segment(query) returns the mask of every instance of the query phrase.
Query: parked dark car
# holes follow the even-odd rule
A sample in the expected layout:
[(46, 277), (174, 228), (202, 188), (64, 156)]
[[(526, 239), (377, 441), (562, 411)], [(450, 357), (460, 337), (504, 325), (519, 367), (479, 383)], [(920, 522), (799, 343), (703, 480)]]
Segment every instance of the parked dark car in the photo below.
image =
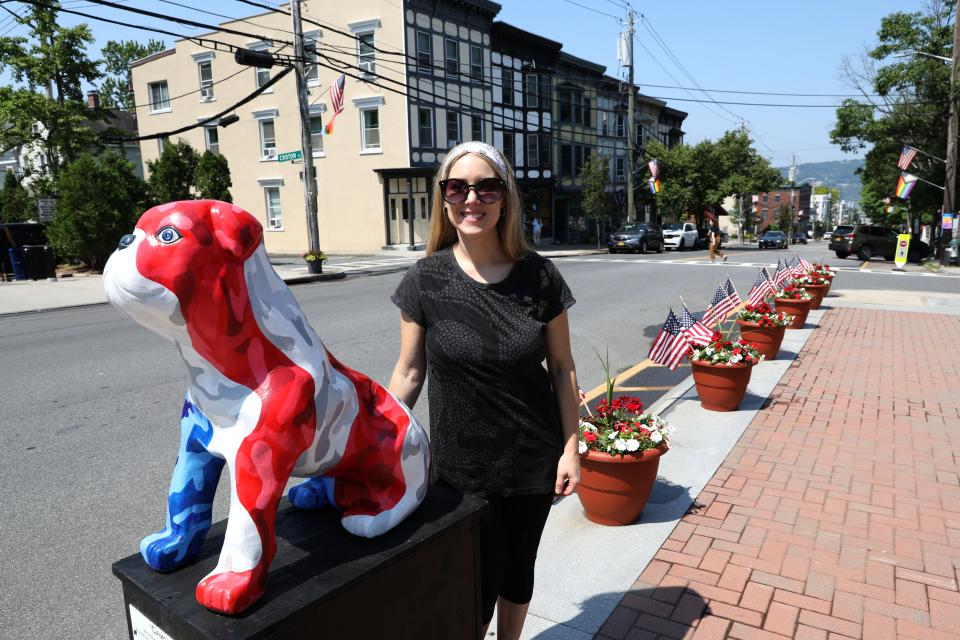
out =
[[(831, 237), (828, 249), (834, 251), (837, 257), (842, 259), (855, 254), (859, 260), (868, 260), (877, 254), (890, 261), (894, 259), (899, 231), (893, 228), (871, 224), (858, 224), (856, 225), (842, 225), (835, 228)], [(927, 243), (917, 240), (911, 240), (908, 252), (908, 260), (912, 262), (919, 262), (930, 254), (930, 249)]]
[(805, 233), (795, 233), (792, 238), (792, 244), (807, 244), (808, 239)]
[(664, 241), (662, 231), (658, 226), (641, 223), (627, 223), (609, 236), (608, 243), (609, 253), (632, 252), (646, 253), (650, 249), (662, 254), (664, 248)]
[(766, 231), (759, 239), (759, 249), (772, 248), (778, 248), (787, 249), (787, 238), (783, 231)]

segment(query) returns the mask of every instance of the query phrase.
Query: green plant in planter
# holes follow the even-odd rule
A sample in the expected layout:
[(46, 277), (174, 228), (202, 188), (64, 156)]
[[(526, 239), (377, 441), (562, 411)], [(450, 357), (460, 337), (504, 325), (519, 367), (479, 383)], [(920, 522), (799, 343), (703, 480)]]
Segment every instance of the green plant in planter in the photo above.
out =
[(327, 256), (321, 251), (314, 252), (309, 250), (304, 253), (302, 257), (309, 263), (310, 262), (318, 261), (323, 262), (327, 260)]

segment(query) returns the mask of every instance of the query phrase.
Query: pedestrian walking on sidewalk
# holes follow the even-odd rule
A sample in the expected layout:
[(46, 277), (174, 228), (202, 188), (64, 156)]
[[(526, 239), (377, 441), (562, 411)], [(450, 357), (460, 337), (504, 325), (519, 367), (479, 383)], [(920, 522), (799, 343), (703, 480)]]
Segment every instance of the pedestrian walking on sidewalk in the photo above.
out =
[(542, 224), (539, 217), (535, 217), (532, 223), (532, 236), (534, 245), (537, 249), (540, 245), (540, 240), (542, 229)]
[(723, 262), (727, 262), (727, 255), (721, 252), (720, 248), (722, 240), (722, 234), (718, 224), (715, 220), (709, 230), (709, 253), (711, 263), (715, 263), (717, 256), (721, 257)]
[(519, 639), (533, 590), (534, 566), (540, 539), (555, 495), (570, 495), (579, 484), (578, 421), (578, 386), (570, 346), (567, 310), (575, 301), (554, 263), (529, 249), (524, 237), (519, 215), (520, 202), (512, 167), (495, 147), (476, 141), (460, 144), (448, 153), (436, 176), (426, 256), (410, 267), (391, 299), (401, 310), (400, 354), (388, 388), (411, 408), (428, 378), (433, 481), (484, 497), (491, 504), (480, 524), (482, 629), (484, 635), (497, 605), (497, 637), (503, 640)]

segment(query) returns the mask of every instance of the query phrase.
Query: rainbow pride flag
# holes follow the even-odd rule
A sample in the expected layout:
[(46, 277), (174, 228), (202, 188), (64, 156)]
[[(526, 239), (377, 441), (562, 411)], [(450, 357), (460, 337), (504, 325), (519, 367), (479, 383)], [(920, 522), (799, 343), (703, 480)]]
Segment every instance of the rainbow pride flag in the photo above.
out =
[(908, 173), (902, 173), (898, 180), (895, 195), (902, 199), (907, 199), (916, 183), (918, 181), (918, 177)]
[(649, 181), (649, 186), (651, 193), (655, 195), (659, 193), (662, 187), (661, 182), (658, 178), (650, 178)]

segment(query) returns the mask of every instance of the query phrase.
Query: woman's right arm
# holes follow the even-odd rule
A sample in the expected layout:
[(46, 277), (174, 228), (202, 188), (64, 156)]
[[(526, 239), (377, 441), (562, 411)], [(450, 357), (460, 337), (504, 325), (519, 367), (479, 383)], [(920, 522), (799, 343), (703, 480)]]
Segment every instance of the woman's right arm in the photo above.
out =
[(410, 408), (414, 406), (422, 389), (426, 377), (425, 328), (417, 323), (405, 312), (401, 312), (400, 353), (389, 383), (389, 390)]

